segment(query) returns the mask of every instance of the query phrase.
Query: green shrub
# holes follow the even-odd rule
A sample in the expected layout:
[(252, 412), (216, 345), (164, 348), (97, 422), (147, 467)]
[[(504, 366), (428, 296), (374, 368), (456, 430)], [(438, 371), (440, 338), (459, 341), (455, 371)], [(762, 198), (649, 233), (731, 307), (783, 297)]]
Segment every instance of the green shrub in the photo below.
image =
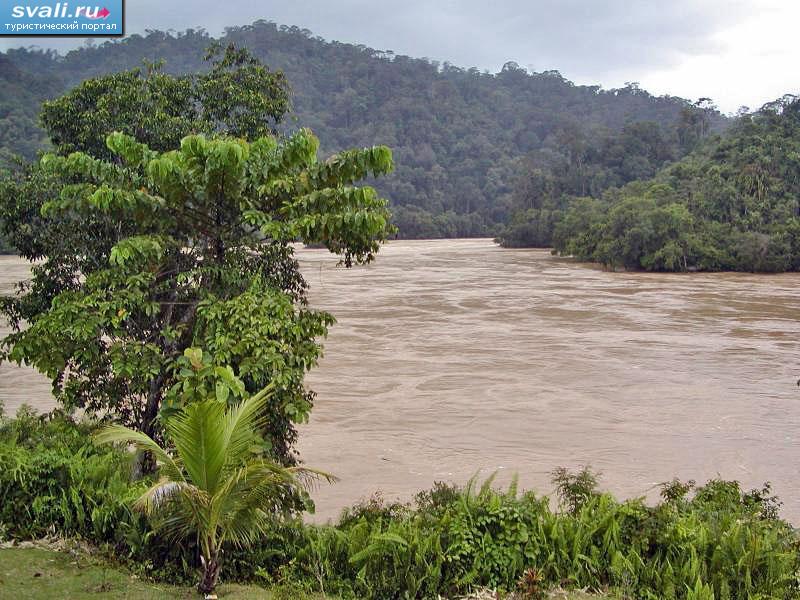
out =
[(131, 501), (144, 484), (132, 485), (130, 481), (129, 457), (121, 453), (95, 447), (89, 438), (93, 426), (76, 423), (59, 413), (49, 417), (40, 417), (24, 407), (15, 419), (0, 419), (0, 464), (5, 465), (0, 471), (0, 520), (8, 537), (19, 539), (37, 538), (50, 534), (84, 537), (96, 542), (118, 542), (119, 523), (131, 523), (133, 519), (129, 506)]
[[(596, 489), (596, 475), (586, 468), (576, 474), (560, 469), (553, 473), (563, 510), (552, 510), (549, 498), (519, 492), (515, 483), (506, 490), (493, 489), (491, 478), (481, 486), (472, 480), (464, 488), (438, 483), (430, 490), (419, 493), (413, 505), (383, 502), (378, 496), (344, 511), (336, 525), (308, 525), (297, 519), (279, 521), (249, 550), (224, 549), (227, 578), (233, 581), (254, 581), (277, 586), (286, 597), (299, 597), (321, 592), (343, 598), (384, 600), (452, 598), (482, 587), (534, 595), (556, 586), (616, 591), (624, 597), (646, 600), (787, 600), (800, 597), (800, 540), (791, 526), (777, 517), (780, 504), (768, 487), (745, 492), (737, 482), (714, 480), (700, 487), (674, 480), (662, 486), (662, 501), (652, 508), (639, 499), (620, 502)], [(59, 414), (43, 418), (23, 409), (17, 418), (0, 421), (0, 534), (17, 540), (51, 534), (81, 537), (94, 544), (111, 548), (116, 558), (159, 580), (191, 582), (199, 565), (196, 542), (167, 543), (129, 510), (130, 503), (148, 482), (130, 482), (128, 452), (93, 445), (89, 438), (93, 425), (75, 422)]]
[(626, 597), (653, 600), (708, 598), (719, 600), (798, 598), (799, 544), (792, 527), (777, 518), (777, 501), (768, 487), (745, 493), (736, 482), (714, 480), (696, 490), (693, 498), (687, 498), (694, 485), (674, 481), (664, 485), (663, 501), (651, 508), (638, 499), (622, 502), (596, 491), (596, 476), (587, 469), (574, 474), (560, 469), (554, 474), (565, 511), (552, 511), (548, 498), (517, 492), (516, 485), (502, 492), (491, 488), (491, 480), (478, 487), (473, 480), (463, 489), (438, 484), (431, 490), (417, 495), (416, 507), (381, 503), (377, 498), (345, 511), (337, 526), (305, 527), (306, 535), (294, 538), (295, 554), (275, 571), (283, 578), (307, 584), (313, 589), (355, 598), (384, 599), (454, 597), (481, 586), (510, 591), (548, 589), (556, 586), (618, 591)]
[(149, 484), (149, 480), (131, 481), (131, 454), (117, 449), (95, 445), (90, 438), (97, 424), (78, 422), (57, 411), (48, 415), (40, 415), (23, 406), (14, 419), (0, 417), (0, 489), (0, 535), (11, 540), (35, 539), (50, 535), (81, 538), (99, 547), (108, 548), (110, 557), (127, 563), (136, 570), (177, 583), (191, 581), (197, 561), (193, 544), (177, 545), (158, 538), (142, 517), (131, 510), (132, 503)]

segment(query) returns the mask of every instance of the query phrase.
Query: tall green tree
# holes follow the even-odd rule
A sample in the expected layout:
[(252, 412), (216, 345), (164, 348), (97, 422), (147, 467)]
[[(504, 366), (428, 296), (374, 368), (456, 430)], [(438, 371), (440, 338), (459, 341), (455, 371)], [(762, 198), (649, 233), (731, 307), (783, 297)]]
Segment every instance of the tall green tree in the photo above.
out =
[(305, 307), (302, 282), (290, 243), (295, 240), (324, 244), (347, 264), (369, 262), (391, 229), (386, 204), (371, 187), (355, 187), (357, 180), (391, 171), (391, 152), (385, 146), (346, 152), (321, 162), (317, 159), (318, 140), (306, 129), (284, 141), (268, 136), (249, 143), (241, 139), (186, 136), (177, 150), (160, 153), (122, 133), (111, 134), (106, 141), (114, 159), (110, 163), (82, 153), (42, 158), (44, 171), (71, 183), (41, 209), (48, 218), (104, 216), (124, 233), (109, 250), (106, 267), (94, 271), (54, 297), (49, 309), (34, 316), (28, 328), (9, 335), (3, 342), (6, 358), (34, 366), (53, 380), (57, 396), (67, 408), (83, 408), (112, 415), (152, 436), (162, 406), (174, 411), (214, 390), (229, 401), (272, 384), (277, 391), (271, 401), (267, 440), (276, 456), (289, 461), (294, 424), (307, 418), (313, 398), (303, 387), (303, 374), (317, 362), (332, 315)]
[[(273, 134), (289, 108), (289, 87), (283, 73), (269, 70), (245, 50), (213, 43), (204, 56), (210, 68), (205, 73), (177, 76), (163, 72), (163, 63), (147, 63), (142, 67), (85, 80), (62, 97), (43, 104), (40, 120), (53, 148), (61, 156), (80, 151), (99, 159), (117, 160), (106, 144), (106, 136), (113, 131), (129, 134), (156, 151), (167, 151), (178, 147), (182, 138), (192, 134), (226, 134), (252, 139)], [(44, 172), (37, 163), (16, 163), (8, 175), (0, 178), (0, 234), (20, 255), (37, 263), (32, 267), (33, 277), (22, 285), (21, 296), (3, 299), (0, 309), (15, 327), (49, 309), (53, 298), (62, 291), (77, 288), (82, 277), (107, 266), (110, 250), (119, 240), (133, 232), (123, 223), (103, 213), (41, 215), (42, 206), (59, 193), (70, 180), (64, 180), (52, 171)]]
[(52, 143), (61, 155), (80, 150), (98, 158), (108, 158), (112, 156), (105, 142), (107, 134), (115, 130), (127, 133), (156, 150), (168, 150), (176, 147), (184, 136), (195, 133), (211, 134), (220, 133), (251, 139), (276, 133), (277, 127), (289, 109), (289, 86), (283, 72), (270, 70), (247, 51), (231, 44), (224, 47), (218, 43), (212, 43), (204, 57), (210, 68), (207, 72), (175, 76), (164, 72), (165, 61), (147, 62), (141, 67), (85, 80), (64, 96), (43, 103), (40, 120)]
[[(392, 169), (391, 153), (385, 148), (343, 152), (322, 163), (317, 160), (318, 140), (306, 129), (285, 140), (274, 132), (288, 108), (289, 90), (283, 74), (268, 69), (243, 50), (215, 46), (207, 54), (211, 69), (198, 75), (172, 76), (156, 65), (85, 81), (67, 95), (45, 105), (42, 119), (57, 153), (36, 164), (21, 166), (0, 181), (0, 225), (20, 254), (32, 262), (32, 278), (20, 283), (18, 294), (0, 299), (0, 309), (16, 331), (4, 341), (0, 357), (32, 364), (52, 378), (55, 396), (68, 408), (79, 407), (111, 415), (154, 436), (158, 413), (165, 401), (172, 408), (202, 396), (208, 386), (232, 391), (231, 399), (275, 380), (278, 384), (266, 435), (276, 457), (290, 462), (295, 423), (306, 418), (314, 396), (302, 386), (303, 373), (314, 364), (322, 351), (318, 342), (334, 318), (306, 307), (306, 288), (290, 244), (295, 239), (326, 244), (348, 264), (369, 261), (390, 229), (385, 204), (372, 189), (353, 187), (360, 177), (385, 174)], [(244, 388), (229, 383), (240, 376)], [(120, 132), (107, 140), (107, 131)]]

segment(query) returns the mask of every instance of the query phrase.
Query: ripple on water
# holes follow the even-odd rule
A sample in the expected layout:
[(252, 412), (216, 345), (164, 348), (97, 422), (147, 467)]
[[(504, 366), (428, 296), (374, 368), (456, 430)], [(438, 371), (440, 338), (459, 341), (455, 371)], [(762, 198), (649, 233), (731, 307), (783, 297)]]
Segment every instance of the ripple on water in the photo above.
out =
[[(676, 477), (701, 480), (717, 476), (740, 479), (749, 487), (771, 480), (784, 501), (784, 515), (800, 522), (800, 500), (795, 494), (800, 439), (799, 340), (800, 275), (613, 273), (552, 256), (546, 250), (503, 250), (486, 240), (393, 241), (381, 251), (374, 265), (348, 270), (335, 267), (336, 260), (320, 249), (297, 252), (311, 287), (311, 305), (332, 312), (338, 319), (327, 340), (325, 357), (307, 381), (319, 393), (310, 423), (301, 428), (299, 450), (307, 463), (341, 476), (339, 484), (315, 491), (319, 517), (333, 517), (339, 509), (381, 488), (387, 497), (407, 498), (437, 480), (465, 481), (478, 472), (483, 476), (500, 469), (500, 484), (518, 472), (522, 484), (550, 493), (549, 472), (559, 465), (575, 468), (588, 463), (603, 472), (603, 484), (622, 496), (653, 495), (653, 485)], [(0, 397), (12, 411), (24, 400), (45, 409), (51, 405), (48, 383), (31, 372), (0, 365)], [(10, 292), (12, 282), (26, 276), (27, 266), (15, 258), (1, 258), (0, 289)]]

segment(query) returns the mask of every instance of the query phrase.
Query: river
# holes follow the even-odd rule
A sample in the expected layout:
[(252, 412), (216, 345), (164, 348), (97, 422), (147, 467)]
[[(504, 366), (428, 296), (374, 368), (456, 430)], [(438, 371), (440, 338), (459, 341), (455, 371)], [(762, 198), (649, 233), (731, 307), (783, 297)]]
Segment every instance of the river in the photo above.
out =
[[(333, 516), (343, 507), (380, 490), (387, 499), (405, 499), (438, 480), (462, 483), (477, 473), (480, 478), (499, 470), (501, 482), (518, 472), (522, 485), (550, 494), (549, 472), (556, 467), (590, 465), (602, 473), (601, 486), (621, 496), (657, 496), (657, 484), (675, 477), (702, 481), (715, 476), (739, 480), (749, 488), (770, 480), (784, 503), (783, 516), (800, 523), (800, 500), (794, 493), (800, 478), (800, 317), (800, 275), (615, 273), (551, 256), (546, 250), (503, 250), (487, 240), (392, 241), (370, 266), (344, 270), (327, 251), (303, 249), (298, 254), (310, 285), (311, 306), (331, 311), (338, 320), (325, 344), (325, 357), (307, 381), (319, 394), (309, 423), (300, 427), (299, 452), (308, 465), (334, 472), (342, 481), (314, 490), (319, 520)], [(0, 366), (0, 397), (11, 412), (23, 401), (43, 410), (52, 405), (48, 384), (29, 370)], [(16, 258), (0, 258), (0, 291), (25, 274), (27, 267)]]

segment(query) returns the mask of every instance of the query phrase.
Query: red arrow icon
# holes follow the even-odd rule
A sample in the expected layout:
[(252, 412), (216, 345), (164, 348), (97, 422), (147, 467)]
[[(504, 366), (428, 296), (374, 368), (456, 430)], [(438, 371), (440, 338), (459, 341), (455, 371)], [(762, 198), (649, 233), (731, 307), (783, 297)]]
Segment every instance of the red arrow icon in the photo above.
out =
[(91, 16), (87, 18), (94, 19), (105, 19), (111, 14), (110, 12), (107, 8), (103, 7), (95, 16)]

